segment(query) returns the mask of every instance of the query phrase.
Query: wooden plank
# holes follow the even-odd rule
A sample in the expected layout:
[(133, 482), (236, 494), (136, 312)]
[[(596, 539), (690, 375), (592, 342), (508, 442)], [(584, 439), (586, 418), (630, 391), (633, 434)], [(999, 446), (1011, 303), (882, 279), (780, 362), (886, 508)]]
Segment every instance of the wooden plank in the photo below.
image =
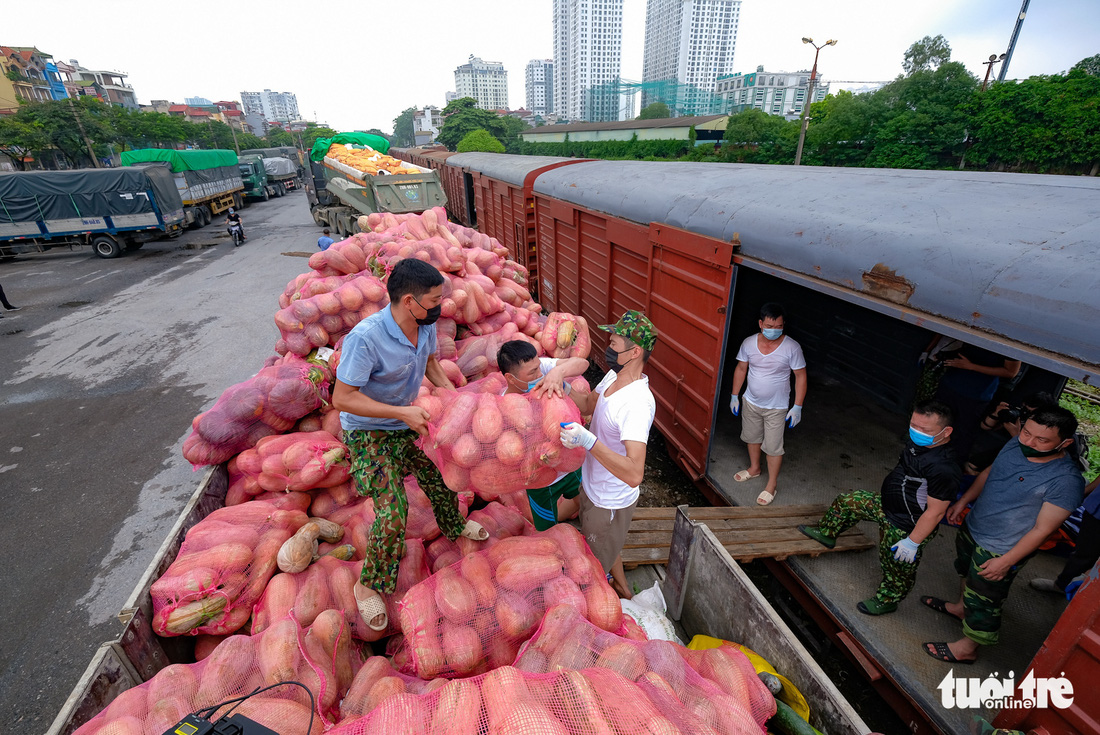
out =
[[(749, 543), (785, 543), (807, 541), (817, 542), (809, 539), (794, 527), (786, 527), (775, 529), (755, 529), (751, 530), (735, 529), (718, 529), (706, 524), (724, 545), (737, 545)], [(672, 533), (650, 532), (630, 532), (627, 537), (624, 548), (634, 548), (652, 546), (670, 546)], [(851, 537), (862, 539), (867, 539), (858, 529), (848, 529), (839, 538)]]
[[(688, 509), (689, 516), (692, 520), (701, 521), (720, 518), (772, 518), (777, 517), (815, 515), (819, 518), (829, 507), (824, 504), (801, 504), (795, 505), (746, 506), (707, 507), (693, 507)], [(672, 520), (675, 516), (675, 508), (635, 508), (633, 518), (637, 520)]]
[[(875, 544), (863, 534), (839, 536), (836, 547), (830, 551), (813, 540), (806, 538), (802, 541), (792, 541), (776, 543), (766, 543), (722, 544), (732, 557), (739, 561), (749, 561), (760, 558), (775, 558), (781, 560), (794, 555), (804, 555), (815, 556), (825, 553), (835, 553), (841, 551), (855, 551), (873, 548)], [(635, 548), (624, 548), (622, 555), (624, 565), (631, 568), (643, 564), (665, 564), (668, 560), (668, 546), (650, 546)]]

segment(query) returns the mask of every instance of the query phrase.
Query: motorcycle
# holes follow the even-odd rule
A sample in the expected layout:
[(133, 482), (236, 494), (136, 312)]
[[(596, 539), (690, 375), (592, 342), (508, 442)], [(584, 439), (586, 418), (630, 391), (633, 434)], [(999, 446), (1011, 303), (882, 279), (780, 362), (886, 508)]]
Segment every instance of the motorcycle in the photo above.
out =
[(243, 228), (239, 222), (235, 222), (230, 224), (228, 228), (235, 247), (239, 247), (243, 240)]

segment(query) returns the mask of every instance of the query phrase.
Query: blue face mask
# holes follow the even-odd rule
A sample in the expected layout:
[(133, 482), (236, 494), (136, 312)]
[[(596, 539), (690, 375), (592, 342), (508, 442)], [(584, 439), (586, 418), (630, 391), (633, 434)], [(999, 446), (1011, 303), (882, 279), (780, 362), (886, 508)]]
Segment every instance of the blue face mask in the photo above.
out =
[(775, 340), (782, 336), (783, 332), (783, 328), (763, 328), (762, 332), (766, 339), (771, 340)]
[(939, 433), (935, 435), (931, 435), (921, 432), (910, 426), (909, 431), (909, 435), (912, 442), (919, 447), (924, 447), (931, 446), (939, 435)]
[(541, 377), (540, 379), (528, 382), (527, 387), (523, 391), (523, 393), (527, 393), (531, 391), (535, 386), (541, 382)]

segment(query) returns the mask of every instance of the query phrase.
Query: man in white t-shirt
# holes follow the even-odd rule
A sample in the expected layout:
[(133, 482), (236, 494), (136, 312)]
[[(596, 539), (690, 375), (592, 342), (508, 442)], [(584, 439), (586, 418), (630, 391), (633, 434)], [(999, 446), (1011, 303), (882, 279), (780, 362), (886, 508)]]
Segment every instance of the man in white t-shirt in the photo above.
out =
[(639, 496), (639, 489), (644, 473), (647, 441), (654, 418), (656, 403), (643, 370), (659, 335), (650, 320), (639, 312), (630, 310), (616, 324), (599, 326), (602, 330), (611, 332), (610, 344), (604, 355), (610, 371), (588, 396), (573, 397), (583, 415), (592, 414), (591, 431), (574, 422), (562, 427), (561, 442), (568, 447), (582, 446), (588, 451), (582, 468), (583, 490), (580, 496), (581, 529), (591, 550), (612, 579), (612, 583), (621, 597), (629, 599), (633, 596), (627, 585), (621, 557), (621, 552)]
[[(756, 500), (761, 506), (770, 504), (778, 490), (777, 483), (784, 452), (783, 439), (785, 426), (792, 428), (800, 422), (807, 387), (806, 364), (801, 348), (794, 340), (784, 334), (784, 316), (782, 307), (775, 303), (767, 303), (761, 309), (758, 325), (761, 331), (743, 340), (736, 357), (737, 365), (734, 372), (730, 407), (733, 415), (742, 417), (741, 439), (747, 444), (750, 463), (748, 468), (737, 473), (734, 478), (739, 483), (761, 475), (761, 453), (767, 456), (768, 483)], [(793, 407), (788, 408), (790, 400), (790, 378), (792, 371), (795, 378), (795, 395)], [(739, 395), (743, 386), (745, 390), (743, 402)]]
[[(507, 387), (503, 393), (531, 393), (539, 398), (560, 397), (571, 393), (571, 386), (564, 380), (582, 375), (587, 370), (589, 363), (586, 359), (577, 357), (561, 358), (539, 358), (536, 348), (530, 343), (522, 340), (512, 340), (501, 345), (497, 356), (498, 366), (507, 381)], [(532, 521), (538, 531), (547, 530), (558, 522), (559, 498), (565, 498), (566, 502), (561, 505), (562, 517), (571, 517), (579, 508), (578, 498), (581, 482), (581, 469), (568, 473), (560, 473), (548, 487), (527, 489)]]

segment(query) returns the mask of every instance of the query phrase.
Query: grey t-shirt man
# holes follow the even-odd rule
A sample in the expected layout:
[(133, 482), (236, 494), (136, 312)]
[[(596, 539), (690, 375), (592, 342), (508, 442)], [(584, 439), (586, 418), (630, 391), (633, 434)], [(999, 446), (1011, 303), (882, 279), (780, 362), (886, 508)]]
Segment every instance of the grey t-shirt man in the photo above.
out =
[(1078, 466), (1067, 456), (1043, 463), (1029, 461), (1022, 453), (1018, 439), (1012, 438), (1002, 449), (990, 468), (990, 473), (983, 489), (966, 519), (966, 526), (977, 544), (986, 549), (997, 554), (1007, 553), (1033, 528), (1042, 505), (1048, 503), (1071, 512), (1082, 502), (1085, 483)]

